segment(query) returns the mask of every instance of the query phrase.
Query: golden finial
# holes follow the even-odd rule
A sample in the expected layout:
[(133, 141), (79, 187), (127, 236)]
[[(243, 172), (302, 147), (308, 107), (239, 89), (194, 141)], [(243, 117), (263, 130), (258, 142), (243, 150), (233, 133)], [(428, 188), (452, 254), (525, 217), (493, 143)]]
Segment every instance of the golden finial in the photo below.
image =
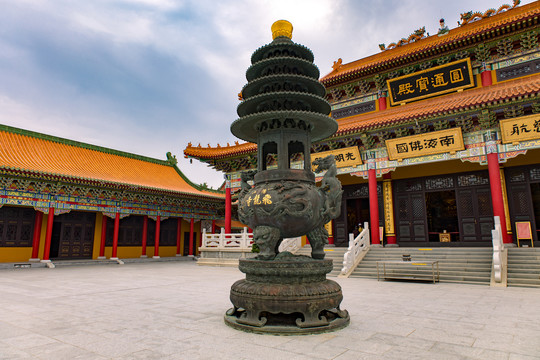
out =
[(275, 38), (280, 36), (284, 36), (290, 39), (292, 39), (292, 35), (293, 27), (291, 23), (289, 21), (285, 20), (279, 20), (275, 22), (271, 25), (272, 37), (274, 40)]

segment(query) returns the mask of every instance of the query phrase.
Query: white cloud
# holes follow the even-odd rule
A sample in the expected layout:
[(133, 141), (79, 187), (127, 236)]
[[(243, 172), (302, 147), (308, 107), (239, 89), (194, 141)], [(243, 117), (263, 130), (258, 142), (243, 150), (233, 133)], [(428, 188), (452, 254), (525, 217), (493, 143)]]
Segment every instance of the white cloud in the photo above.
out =
[(423, 25), (432, 35), (437, 31), (439, 18), (444, 16), (449, 27), (454, 28), (461, 12), (472, 10), (484, 11), (494, 6), (492, 0), (479, 0), (472, 3), (466, 0), (421, 2), (410, 0), (390, 0), (370, 2), (347, 0), (184, 0), (106, 0), (78, 1), (0, 0), (0, 113), (1, 123), (153, 157), (164, 159), (167, 151), (175, 153), (184, 172), (196, 183), (207, 182), (215, 187), (221, 184), (222, 176), (195, 160), (191, 164), (183, 159), (182, 151), (189, 142), (215, 145), (235, 141), (228, 127), (236, 118), (237, 94), (246, 82), (245, 75), (253, 51), (271, 41), (270, 25), (277, 19), (290, 20), (294, 25), (293, 40), (312, 49), (322, 75), (330, 73), (332, 63), (340, 57), (347, 63), (379, 52), (378, 44), (395, 42)]

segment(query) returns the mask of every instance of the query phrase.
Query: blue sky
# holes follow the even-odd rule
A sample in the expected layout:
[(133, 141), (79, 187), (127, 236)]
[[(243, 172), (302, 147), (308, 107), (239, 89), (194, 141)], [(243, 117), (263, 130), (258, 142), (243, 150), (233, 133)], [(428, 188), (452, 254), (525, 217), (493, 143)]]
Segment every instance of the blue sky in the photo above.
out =
[(220, 1), (128, 0), (101, 0), (83, 1), (61, 0), (0, 0), (0, 123), (160, 159), (169, 151), (177, 156), (181, 170), (193, 181), (217, 187), (223, 182), (223, 175), (194, 160), (192, 165), (182, 155), (188, 143), (217, 146), (237, 141), (228, 128), (236, 118), (237, 94), (246, 82), (245, 75), (252, 51), (271, 41), (270, 25), (276, 20), (285, 18), (294, 24), (293, 40), (312, 49), (322, 76), (329, 73), (333, 62), (339, 58), (347, 63), (379, 52), (378, 43), (394, 43), (424, 25), (430, 34), (436, 34), (442, 16), (450, 28), (456, 27), (459, 14), (470, 10), (481, 11), (502, 6), (505, 2), (493, 0), (418, 1), (414, 0), (349, 1), (343, 0), (224, 0)]

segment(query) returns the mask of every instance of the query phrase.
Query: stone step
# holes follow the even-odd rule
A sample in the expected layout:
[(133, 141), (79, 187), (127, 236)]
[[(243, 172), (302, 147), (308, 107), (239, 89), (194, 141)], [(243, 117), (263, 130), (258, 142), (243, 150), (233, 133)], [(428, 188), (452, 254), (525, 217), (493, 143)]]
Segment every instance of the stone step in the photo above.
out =
[[(412, 262), (433, 261), (439, 261), (439, 264), (491, 264), (492, 260), (491, 258), (485, 259), (474, 259), (452, 258), (423, 257), (425, 258), (416, 257), (411, 259)], [(396, 258), (386, 257), (388, 258), (380, 257), (368, 257), (366, 256), (362, 262), (366, 263), (370, 263), (376, 264), (377, 261), (401, 261), (401, 258)]]
[[(484, 284), (489, 285), (491, 276), (477, 276), (473, 274), (469, 275), (460, 274), (448, 275), (440, 274), (440, 282), (446, 282), (467, 283)], [(418, 275), (422, 275), (422, 279), (428, 279), (432, 276), (432, 272), (426, 274), (406, 273), (398, 273), (399, 277), (407, 277), (411, 279)], [(377, 274), (371, 275), (373, 274), (365, 275), (359, 275), (354, 273), (349, 277), (354, 278), (377, 278)]]
[(509, 248), (508, 253), (507, 282), (508, 286), (531, 287), (540, 287), (540, 249), (532, 248)]
[(491, 252), (492, 247), (470, 248), (420, 248), (400, 247), (382, 248), (372, 247), (369, 249), (377, 252), (390, 253), (409, 253), (413, 252), (430, 253), (434, 253), (438, 252), (443, 253), (464, 253), (468, 254), (477, 253)]
[(508, 286), (531, 287), (540, 287), (540, 280), (529, 279), (517, 278), (511, 278), (513, 279), (508, 279)]
[(519, 263), (517, 264), (514, 262), (510, 264), (508, 264), (508, 268), (510, 272), (510, 269), (518, 271), (536, 271), (536, 272), (540, 271), (540, 264), (536, 263)]
[(106, 265), (118, 265), (118, 262), (115, 260), (106, 259), (100, 260), (94, 260), (91, 259), (87, 260), (51, 260), (55, 267), (72, 266), (85, 266)]
[[(441, 282), (448, 282), (478, 284), (489, 284), (491, 279), (492, 248), (434, 248), (430, 250), (423, 250), (420, 248), (371, 248), (362, 261), (353, 272), (350, 277), (362, 277), (377, 278), (377, 261), (398, 261), (402, 260), (402, 255), (411, 255), (411, 262), (434, 261), (439, 261), (439, 274)], [(386, 272), (395, 273), (397, 277), (420, 277), (428, 279), (433, 275), (431, 266), (419, 266), (395, 264), (386, 264)]]

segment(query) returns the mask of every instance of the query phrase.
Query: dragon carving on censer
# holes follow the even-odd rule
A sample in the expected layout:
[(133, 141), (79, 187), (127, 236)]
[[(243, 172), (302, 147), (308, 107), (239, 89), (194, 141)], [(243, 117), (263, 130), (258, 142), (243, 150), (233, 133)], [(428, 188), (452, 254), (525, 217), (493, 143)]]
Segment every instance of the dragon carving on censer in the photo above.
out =
[[(324, 225), (339, 215), (341, 210), (342, 189), (341, 184), (337, 177), (337, 170), (334, 156), (330, 155), (324, 158), (317, 159), (312, 163), (316, 167), (315, 172), (320, 173), (325, 171), (320, 188), (308, 182), (286, 181), (268, 182), (252, 187), (248, 182), (254, 178), (255, 171), (244, 172), (241, 176), (241, 191), (239, 195), (239, 201), (238, 214), (241, 221), (248, 224), (257, 223), (253, 233), (255, 243), (260, 251), (257, 260), (273, 260), (278, 254), (278, 248), (284, 238), (306, 235), (312, 247), (312, 258), (317, 259), (324, 259), (324, 247), (328, 242), (328, 233)], [(300, 224), (305, 225), (306, 221), (311, 225), (306, 233), (301, 227), (296, 228), (293, 224)], [(289, 226), (274, 226), (276, 223), (280, 225), (289, 223)], [(291, 222), (291, 219), (299, 220)]]

